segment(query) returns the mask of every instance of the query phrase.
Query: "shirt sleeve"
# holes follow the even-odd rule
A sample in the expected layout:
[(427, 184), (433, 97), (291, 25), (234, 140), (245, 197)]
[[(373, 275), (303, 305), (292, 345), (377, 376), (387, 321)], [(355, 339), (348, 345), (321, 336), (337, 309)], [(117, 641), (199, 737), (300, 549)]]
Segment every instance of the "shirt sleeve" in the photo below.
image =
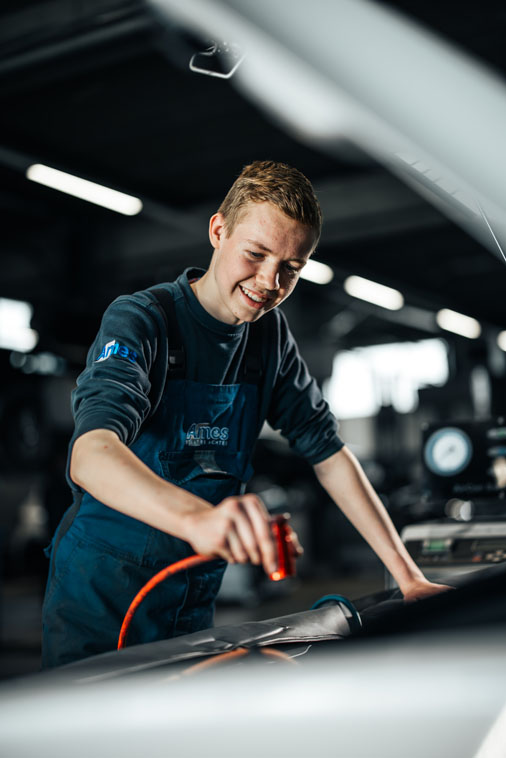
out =
[(341, 449), (344, 444), (338, 434), (338, 426), (337, 421), (331, 412), (316, 381), (310, 374), (306, 364), (299, 352), (297, 345), (289, 328), (284, 314), (279, 311), (279, 347), (280, 361), (267, 418), (268, 422), (274, 429), (278, 429), (287, 438), (290, 445), (296, 452), (306, 458), (311, 465), (315, 465)]
[[(134, 296), (122, 296), (111, 304), (104, 314), (99, 331), (88, 353), (86, 367), (77, 380), (77, 384), (72, 394), (72, 407), (75, 423), (75, 429), (71, 444), (81, 435), (94, 429), (105, 428), (117, 433), (121, 441), (128, 445), (134, 441), (142, 423), (149, 414), (151, 403), (155, 393), (151, 392), (153, 381), (159, 385), (163, 376), (151, 371), (156, 355), (162, 348), (160, 314), (135, 300)], [(153, 390), (164, 390), (154, 386)]]

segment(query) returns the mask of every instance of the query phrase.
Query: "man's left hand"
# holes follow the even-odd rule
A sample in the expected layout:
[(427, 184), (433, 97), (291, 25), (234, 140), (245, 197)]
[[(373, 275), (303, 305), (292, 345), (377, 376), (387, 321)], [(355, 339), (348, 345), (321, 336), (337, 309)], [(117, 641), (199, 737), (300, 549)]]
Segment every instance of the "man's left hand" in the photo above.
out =
[(454, 587), (447, 585), (430, 582), (430, 581), (424, 578), (420, 578), (415, 580), (402, 590), (404, 598), (404, 601), (408, 603), (424, 599), (431, 596), (454, 589)]

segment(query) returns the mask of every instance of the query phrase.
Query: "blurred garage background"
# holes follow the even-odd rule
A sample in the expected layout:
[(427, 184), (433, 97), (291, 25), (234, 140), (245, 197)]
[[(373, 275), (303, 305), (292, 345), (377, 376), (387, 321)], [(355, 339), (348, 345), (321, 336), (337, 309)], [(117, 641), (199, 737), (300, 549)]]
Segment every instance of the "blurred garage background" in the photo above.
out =
[[(5, 0), (0, 11), (0, 261), (0, 676), (6, 677), (39, 668), (40, 606), (48, 566), (42, 552), (70, 499), (65, 476), (66, 445), (72, 431), (69, 396), (106, 306), (118, 295), (173, 279), (189, 265), (206, 267), (211, 254), (206, 225), (242, 166), (256, 159), (279, 160), (296, 166), (312, 180), (324, 211), (324, 231), (314, 259), (326, 266), (302, 281), (283, 308), (312, 373), (323, 386), (341, 426), (341, 435), (356, 453), (399, 529), (432, 519), (502, 519), (504, 482), (490, 475), (490, 455), (481, 452), (467, 490), (449, 491), (447, 478), (435, 475), (423, 445), (438, 426), (463, 428), (478, 454), (486, 430), (503, 428), (506, 364), (505, 265), (502, 261), (345, 137), (334, 142), (331, 152), (299, 139), (234, 87), (234, 78), (213, 77), (189, 67), (225, 72), (231, 56), (205, 55), (213, 42), (179, 25), (163, 23), (146, 3), (135, 0)], [(296, 580), (273, 588), (252, 568), (234, 567), (224, 585), (216, 621), (266, 617), (306, 608), (327, 590), (356, 596), (384, 588), (385, 578), (380, 563), (326, 497), (309, 469), (272, 430), (265, 429), (257, 448), (253, 486), (273, 512), (290, 511), (306, 551)], [(435, 4), (406, 0), (382, 5), (399, 10), (466, 50), (502, 78), (506, 69), (504, 38), (506, 11), (501, 3)], [(134, 216), (114, 211), (41, 185), (31, 167), (42, 164), (141, 199)], [(449, 310), (471, 318), (457, 324), (443, 320)], [(390, 289), (357, 291), (364, 279)]]

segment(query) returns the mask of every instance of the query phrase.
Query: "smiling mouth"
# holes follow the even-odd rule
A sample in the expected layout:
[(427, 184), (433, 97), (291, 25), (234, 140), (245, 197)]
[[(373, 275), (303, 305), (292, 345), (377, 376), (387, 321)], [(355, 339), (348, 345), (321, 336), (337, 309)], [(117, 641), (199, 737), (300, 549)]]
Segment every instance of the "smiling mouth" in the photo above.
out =
[(239, 285), (241, 291), (247, 298), (250, 302), (251, 300), (255, 307), (259, 307), (263, 305), (268, 302), (269, 298), (260, 296), (256, 293), (250, 290), (242, 285)]

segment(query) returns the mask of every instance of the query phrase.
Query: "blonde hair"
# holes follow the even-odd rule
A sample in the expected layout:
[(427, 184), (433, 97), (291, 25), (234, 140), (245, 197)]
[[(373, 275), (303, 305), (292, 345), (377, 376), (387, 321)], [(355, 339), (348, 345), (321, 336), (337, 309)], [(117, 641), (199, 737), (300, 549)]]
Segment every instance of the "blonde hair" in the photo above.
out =
[(322, 219), (321, 208), (310, 181), (298, 170), (285, 164), (272, 161), (256, 161), (244, 167), (231, 187), (218, 210), (224, 216), (227, 235), (231, 234), (244, 212), (247, 204), (251, 202), (268, 202), (280, 209), (283, 213), (315, 231), (317, 241), (321, 233)]

